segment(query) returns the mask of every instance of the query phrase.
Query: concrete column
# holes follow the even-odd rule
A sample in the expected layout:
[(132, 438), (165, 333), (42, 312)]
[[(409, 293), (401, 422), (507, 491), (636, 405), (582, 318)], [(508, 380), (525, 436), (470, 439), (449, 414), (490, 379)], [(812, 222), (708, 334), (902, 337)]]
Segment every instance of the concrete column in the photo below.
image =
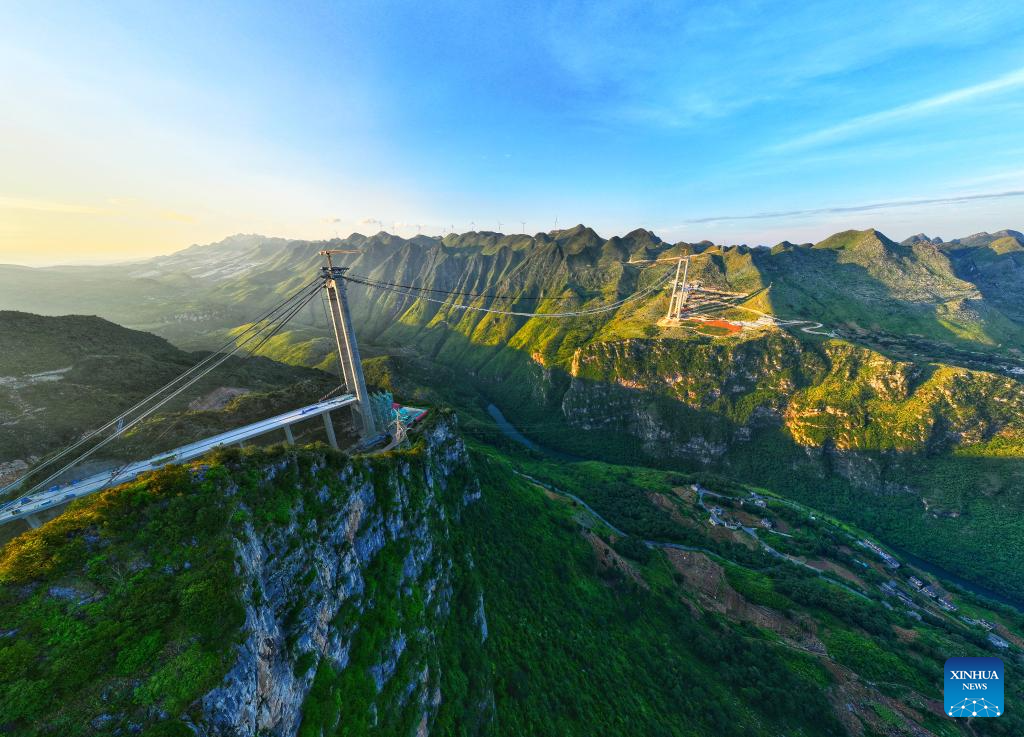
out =
[(286, 439), (287, 444), (294, 445), (295, 441), (290, 425), (285, 425), (283, 428)]
[(375, 422), (370, 406), (361, 364), (361, 359), (348, 306), (346, 284), (344, 280), (332, 280), (334, 286), (337, 291), (340, 304), (341, 325), (343, 330), (343, 338), (347, 348), (354, 385), (350, 389), (356, 395), (362, 428), (361, 435), (364, 439), (377, 433)]
[(27, 516), (23, 518), (29, 526), (30, 528), (34, 529), (40, 527), (43, 523), (41, 519), (37, 515), (33, 514)]
[[(326, 282), (340, 364), (342, 365), (348, 389), (357, 397), (357, 403), (352, 406), (356, 416), (356, 426), (363, 438), (376, 434), (375, 423), (369, 405), (357, 342), (349, 313), (344, 279), (333, 279), (334, 271), (331, 271)], [(345, 270), (338, 268), (339, 274)]]
[(681, 257), (678, 263), (671, 289), (670, 302), (666, 318), (669, 319), (676, 317), (674, 309), (678, 287), (679, 274), (682, 263), (682, 259)]
[(322, 416), (329, 444), (333, 448), (337, 450), (339, 449), (332, 422), (329, 412), (324, 412)]

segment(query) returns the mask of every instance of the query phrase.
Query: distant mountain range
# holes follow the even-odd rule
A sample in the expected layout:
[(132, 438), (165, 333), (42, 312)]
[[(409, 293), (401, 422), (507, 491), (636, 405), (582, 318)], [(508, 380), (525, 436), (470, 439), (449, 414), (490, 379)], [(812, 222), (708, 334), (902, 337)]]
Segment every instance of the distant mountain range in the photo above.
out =
[[(356, 234), (342, 240), (311, 242), (243, 235), (146, 261), (119, 265), (37, 268), (0, 266), (0, 307), (44, 314), (92, 313), (127, 326), (154, 332), (186, 347), (198, 347), (246, 321), (285, 292), (311, 279), (321, 261), (315, 253), (323, 247), (360, 250), (360, 255), (341, 259), (358, 271), (386, 281), (465, 291), (470, 283), (500, 295), (502, 305), (550, 294), (576, 305), (587, 304), (610, 292), (626, 295), (653, 272), (627, 262), (699, 253), (708, 256), (694, 261), (695, 279), (749, 293), (772, 285), (752, 306), (779, 317), (817, 320), (852, 334), (861, 331), (898, 337), (910, 335), (950, 345), (1003, 353), (1024, 343), (1024, 235), (1012, 230), (976, 234), (947, 242), (918, 234), (898, 244), (875, 230), (841, 232), (816, 244), (781, 243), (772, 248), (722, 247), (708, 242), (667, 244), (646, 229), (607, 239), (581, 225), (570, 229), (532, 236), (484, 232), (405, 239), (383, 233), (368, 237)], [(630, 315), (654, 314), (664, 297), (660, 292), (613, 316), (620, 323)], [(323, 328), (322, 315), (311, 309), (298, 324)], [(316, 337), (299, 332), (280, 342), (297, 343)], [(308, 361), (308, 349), (295, 358)], [(436, 311), (421, 304), (427, 315)]]
[[(950, 735), (971, 733), (978, 725), (946, 718), (936, 698), (942, 663), (950, 654), (1000, 654), (1011, 682), (1020, 683), (1024, 590), (1024, 300), (1021, 295), (1022, 237), (1012, 230), (944, 242), (921, 235), (898, 244), (874, 230), (842, 232), (818, 243), (757, 248), (665, 243), (646, 230), (607, 240), (581, 226), (531, 237), (483, 233), (403, 239), (381, 234), (320, 243), (242, 236), (143, 262), (102, 267), (0, 268), (0, 306), (76, 315), (56, 317), (0, 310), (0, 464), (58, 448), (180, 372), (247, 322), (318, 274), (322, 247), (358, 251), (337, 257), (357, 280), (348, 284), (368, 382), (432, 411), (411, 434), (413, 447), (374, 455), (333, 453), (324, 447), (226, 449), (74, 503), (57, 518), (0, 546), (0, 729), (20, 734), (450, 734)], [(324, 309), (315, 301), (257, 357), (231, 361), (110, 454), (129, 457), (268, 415), (333, 387), (331, 345)], [(666, 321), (667, 286), (681, 256), (692, 256), (688, 278), (705, 285), (689, 321)], [(1021, 734), (1020, 692), (1010, 688), (999, 734)], [(742, 294), (709, 310), (712, 292)]]
[[(323, 248), (356, 250), (336, 260), (379, 287), (350, 284), (356, 328), (367, 355), (415, 356), (453, 373), (478, 399), (448, 396), (445, 401), (499, 404), (509, 419), (545, 446), (571, 454), (718, 472), (765, 485), (856, 521), (912, 551), (965, 575), (991, 576), (999, 589), (1024, 597), (1024, 529), (1004, 510), (1024, 511), (1020, 482), (1024, 469), (1024, 238), (1016, 231), (978, 234), (947, 242), (918, 235), (899, 243), (874, 230), (842, 232), (815, 244), (755, 248), (664, 242), (646, 229), (607, 239), (583, 225), (535, 236), (480, 233), (405, 239), (382, 233), (320, 243), (241, 235), (144, 262), (102, 267), (0, 268), (0, 306), (54, 314), (88, 312), (156, 333), (185, 348), (209, 347), (318, 274)], [(689, 278), (716, 290), (750, 294), (749, 300), (714, 314), (725, 324), (658, 325), (668, 306), (667, 285), (678, 257), (693, 255)], [(324, 308), (315, 302), (264, 349), (267, 356), (284, 362), (330, 369), (333, 358)], [(763, 315), (823, 324), (818, 334), (766, 325)], [(553, 319), (528, 313), (592, 310), (624, 300), (616, 309)], [(440, 372), (425, 371), (421, 382), (439, 382)], [(402, 370), (374, 372), (403, 381)], [(432, 290), (409, 293), (402, 284)]]

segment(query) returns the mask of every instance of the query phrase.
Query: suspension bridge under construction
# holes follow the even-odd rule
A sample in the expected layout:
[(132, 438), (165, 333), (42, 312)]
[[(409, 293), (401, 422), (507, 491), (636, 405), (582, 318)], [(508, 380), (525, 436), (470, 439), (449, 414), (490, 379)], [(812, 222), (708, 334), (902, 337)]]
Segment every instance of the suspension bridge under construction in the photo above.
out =
[[(378, 432), (363, 374), (345, 289), (345, 268), (334, 266), (333, 255), (349, 251), (321, 251), (327, 262), (317, 277), (280, 302), (216, 350), (185, 372), (100, 427), (88, 433), (71, 445), (48, 457), (0, 491), (5, 494), (17, 491), (17, 498), (0, 506), (0, 524), (23, 519), (33, 528), (41, 523), (40, 513), (111, 486), (135, 479), (141, 474), (169, 464), (190, 461), (220, 446), (238, 444), (275, 431), (283, 432), (286, 442), (294, 443), (292, 425), (315, 418), (321, 418), (330, 446), (339, 448), (330, 412), (349, 407), (353, 412), (353, 424), (365, 447), (386, 439), (386, 435)], [(135, 427), (242, 350), (254, 355), (307, 305), (324, 291), (334, 333), (341, 380), (339, 387), (315, 403), (160, 453), (148, 459), (128, 463), (67, 483), (58, 483), (75, 468)], [(404, 435), (404, 428), (398, 427), (391, 434), (394, 439)], [(35, 482), (23, 491), (31, 478)]]
[[(572, 310), (532, 311), (505, 309), (481, 302), (479, 298), (510, 299), (500, 295), (453, 291), (390, 282), (350, 273), (348, 267), (334, 265), (333, 256), (357, 251), (324, 250), (319, 253), (325, 260), (316, 277), (273, 307), (189, 369), (98, 428), (87, 433), (67, 447), (43, 459), (15, 481), (0, 490), (0, 495), (16, 497), (0, 506), (0, 525), (21, 519), (34, 528), (43, 522), (40, 514), (170, 464), (188, 462), (219, 447), (242, 443), (278, 431), (290, 445), (294, 442), (293, 425), (319, 418), (323, 423), (330, 446), (340, 448), (330, 413), (347, 408), (352, 412), (352, 426), (359, 438), (356, 449), (391, 448), (404, 439), (410, 414), (388, 403), (384, 414), (367, 391), (345, 285), (351, 283), (445, 305), (449, 309), (470, 310), (521, 317), (570, 318), (609, 312), (656, 293), (671, 281), (668, 313), (659, 323), (677, 323), (687, 317), (688, 309), (697, 312), (718, 306), (737, 307), (750, 295), (704, 289), (701, 284), (687, 280), (691, 255), (643, 262), (653, 264), (668, 262), (675, 265), (648, 286), (609, 303)], [(129, 462), (67, 483), (72, 470), (130, 431), (241, 351), (254, 355), (317, 296), (323, 295), (333, 330), (341, 384), (317, 402), (163, 452), (144, 460)], [(698, 310), (692, 307), (696, 294), (703, 302)], [(467, 301), (452, 301), (453, 297), (471, 299)], [(802, 323), (777, 321), (779, 325)], [(422, 417), (422, 410), (411, 414)], [(560, 298), (535, 297), (539, 300)]]

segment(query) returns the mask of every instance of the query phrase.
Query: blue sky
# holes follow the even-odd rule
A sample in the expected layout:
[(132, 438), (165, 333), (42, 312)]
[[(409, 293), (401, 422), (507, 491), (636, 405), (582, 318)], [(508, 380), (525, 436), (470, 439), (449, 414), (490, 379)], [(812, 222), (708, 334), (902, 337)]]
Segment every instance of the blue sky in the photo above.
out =
[(404, 235), (476, 228), (535, 232), (585, 222), (606, 236), (645, 226), (667, 239), (757, 243), (818, 239), (840, 229), (874, 226), (897, 238), (921, 231), (948, 237), (1007, 227), (1024, 228), (1024, 60), (1019, 53), (1024, 7), (1006, 2), (455, 3), (439, 2), (266, 3), (12, 3), (0, 23), (0, 161), (0, 262), (39, 263), (60, 247), (67, 261), (147, 256), (245, 231), (308, 238), (377, 230), (379, 223)]

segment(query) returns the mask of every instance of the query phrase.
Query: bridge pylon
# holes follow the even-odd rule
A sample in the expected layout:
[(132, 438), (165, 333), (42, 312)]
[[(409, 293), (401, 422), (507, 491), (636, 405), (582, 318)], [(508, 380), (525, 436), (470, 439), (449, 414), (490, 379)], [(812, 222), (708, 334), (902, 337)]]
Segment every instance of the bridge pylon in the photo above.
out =
[(357, 402), (353, 405), (357, 429), (362, 438), (369, 438), (377, 433), (363, 374), (358, 346), (351, 320), (344, 277), (347, 267), (333, 266), (332, 254), (345, 253), (354, 253), (352, 251), (324, 250), (319, 253), (327, 259), (327, 265), (320, 270), (328, 297), (332, 324), (334, 331), (339, 364), (343, 381), (356, 398)]
[[(694, 285), (688, 283), (688, 273), (691, 256), (687, 255), (679, 258), (675, 275), (671, 288), (669, 308), (666, 314), (666, 320), (678, 320), (682, 319), (690, 293), (693, 289)], [(681, 268), (683, 272), (681, 282), (679, 273)]]

